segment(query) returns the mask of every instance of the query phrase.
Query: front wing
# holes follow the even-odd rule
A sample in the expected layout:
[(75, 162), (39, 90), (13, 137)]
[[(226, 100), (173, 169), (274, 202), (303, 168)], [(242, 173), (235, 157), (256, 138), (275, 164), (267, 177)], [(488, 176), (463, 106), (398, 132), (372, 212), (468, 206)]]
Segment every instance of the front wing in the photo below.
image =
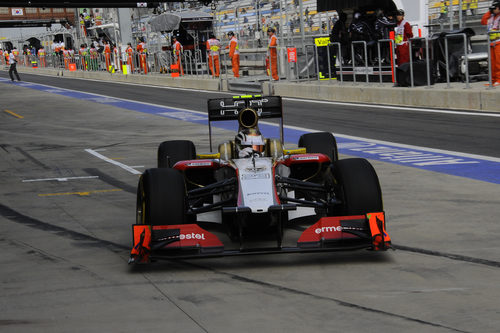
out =
[(377, 251), (391, 249), (391, 240), (385, 229), (385, 212), (377, 212), (364, 215), (336, 217), (323, 217), (304, 231), (298, 239), (296, 247), (279, 247), (226, 250), (224, 245), (217, 236), (203, 229), (198, 224), (170, 225), (163, 225), (153, 226), (141, 224), (133, 224), (133, 246), (129, 263), (148, 263), (153, 260), (162, 259), (184, 259), (206, 257), (287, 253), (320, 252), (365, 249), (371, 249)]

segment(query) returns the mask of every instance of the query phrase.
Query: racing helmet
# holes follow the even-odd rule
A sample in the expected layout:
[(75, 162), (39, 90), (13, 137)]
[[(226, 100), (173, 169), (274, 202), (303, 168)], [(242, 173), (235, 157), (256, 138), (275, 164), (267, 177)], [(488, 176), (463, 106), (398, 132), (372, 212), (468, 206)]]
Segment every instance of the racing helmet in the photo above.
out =
[[(261, 154), (265, 151), (265, 140), (259, 130), (255, 128), (246, 128), (248, 129), (243, 129), (236, 135), (235, 140), (235, 148), (237, 153), (240, 154), (240, 152), (246, 149), (250, 147), (253, 152), (257, 152)], [(248, 152), (250, 149), (247, 149)]]

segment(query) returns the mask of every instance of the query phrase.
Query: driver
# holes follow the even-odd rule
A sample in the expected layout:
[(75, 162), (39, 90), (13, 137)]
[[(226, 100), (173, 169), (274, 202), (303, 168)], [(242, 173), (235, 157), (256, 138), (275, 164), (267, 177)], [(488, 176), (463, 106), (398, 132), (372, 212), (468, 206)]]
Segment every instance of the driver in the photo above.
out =
[(241, 130), (236, 136), (235, 141), (236, 151), (239, 157), (240, 158), (244, 158), (251, 157), (255, 154), (263, 155), (265, 148), (265, 140), (258, 129), (254, 128), (247, 128)]

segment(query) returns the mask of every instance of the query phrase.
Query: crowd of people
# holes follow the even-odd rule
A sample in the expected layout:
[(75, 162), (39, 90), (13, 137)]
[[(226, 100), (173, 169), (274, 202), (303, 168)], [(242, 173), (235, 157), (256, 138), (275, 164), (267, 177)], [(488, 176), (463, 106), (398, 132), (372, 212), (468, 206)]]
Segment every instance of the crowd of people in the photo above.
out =
[[(330, 35), (330, 42), (335, 43), (340, 43), (341, 47), (341, 52), (344, 65), (363, 64), (366, 60), (370, 64), (374, 64), (379, 62), (386, 63), (391, 63), (389, 48), (385, 47), (382, 49), (381, 59), (378, 58), (377, 44), (379, 40), (386, 40), (392, 37), (392, 31), (394, 34), (394, 42), (396, 46), (397, 64), (400, 65), (409, 61), (409, 40), (414, 37), (411, 25), (405, 18), (405, 14), (404, 10), (400, 9), (395, 12), (391, 12), (385, 13), (383, 9), (378, 9), (375, 14), (367, 14), (360, 11), (355, 11), (350, 22), (346, 13), (340, 12), (339, 17), (332, 29)], [(364, 60), (364, 51), (359, 43), (355, 43), (354, 53), (355, 59), (352, 59), (351, 44), (357, 41), (362, 41), (366, 42), (368, 53), (368, 59)]]

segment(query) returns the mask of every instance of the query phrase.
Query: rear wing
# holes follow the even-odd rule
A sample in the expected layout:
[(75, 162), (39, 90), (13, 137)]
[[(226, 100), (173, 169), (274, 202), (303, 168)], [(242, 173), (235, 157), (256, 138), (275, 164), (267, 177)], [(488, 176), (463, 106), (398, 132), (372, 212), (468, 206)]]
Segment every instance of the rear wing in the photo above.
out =
[(281, 96), (244, 95), (245, 96), (235, 96), (231, 98), (225, 98), (209, 99), (207, 103), (208, 109), (209, 138), (210, 144), (210, 150), (212, 153), (212, 139), (211, 122), (216, 121), (221, 121), (238, 120), (239, 112), (244, 109), (249, 108), (254, 109), (257, 113), (259, 119), (280, 118), (280, 139), (283, 145), (284, 138), (283, 129), (283, 117), (282, 100)]

